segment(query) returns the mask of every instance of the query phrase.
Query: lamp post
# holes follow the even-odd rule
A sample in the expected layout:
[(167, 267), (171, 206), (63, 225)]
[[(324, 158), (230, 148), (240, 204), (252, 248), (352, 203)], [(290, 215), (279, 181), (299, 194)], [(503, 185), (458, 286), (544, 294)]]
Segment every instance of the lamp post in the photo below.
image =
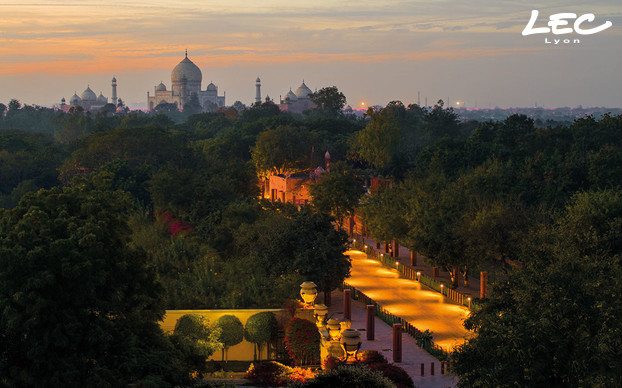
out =
[(417, 277), (417, 281), (420, 281), (421, 272), (419, 271), (416, 273)]
[(441, 291), (441, 295), (444, 295), (444, 291), (443, 293), (444, 288), (444, 284), (442, 284), (440, 285)]
[(471, 297), (469, 297), (467, 298), (468, 302), (468, 308), (471, 309)]

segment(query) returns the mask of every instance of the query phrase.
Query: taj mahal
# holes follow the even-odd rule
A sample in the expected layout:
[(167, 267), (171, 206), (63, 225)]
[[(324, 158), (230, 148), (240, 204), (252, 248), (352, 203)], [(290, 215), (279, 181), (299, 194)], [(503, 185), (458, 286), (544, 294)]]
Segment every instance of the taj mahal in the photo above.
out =
[(203, 111), (214, 111), (225, 106), (225, 95), (218, 96), (218, 87), (212, 83), (207, 86), (206, 90), (201, 90), (202, 76), (201, 70), (189, 58), (186, 50), (185, 58), (175, 66), (171, 73), (171, 88), (169, 91), (163, 82), (154, 87), (153, 95), (148, 92), (147, 97), (148, 109), (152, 110), (157, 106), (164, 103), (175, 104), (178, 108), (182, 108), (195, 94)]

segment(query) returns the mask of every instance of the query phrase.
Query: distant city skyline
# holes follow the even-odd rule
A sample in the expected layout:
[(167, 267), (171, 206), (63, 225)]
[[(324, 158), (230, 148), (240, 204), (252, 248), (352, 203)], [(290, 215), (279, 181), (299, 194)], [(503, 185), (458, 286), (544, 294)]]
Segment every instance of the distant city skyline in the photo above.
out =
[[(163, 1), (73, 0), (58, 1), (24, 0), (0, 1), (0, 103), (17, 97), (22, 103), (50, 106), (90, 88), (97, 94), (110, 95), (110, 81), (113, 76), (118, 80), (118, 95), (129, 107), (146, 106), (148, 93), (161, 81), (170, 86), (171, 69), (184, 58), (184, 51), (203, 72), (203, 87), (213, 81), (226, 96), (227, 106), (238, 100), (248, 105), (255, 101), (255, 78), (261, 77), (262, 95), (277, 99), (304, 82), (313, 90), (335, 85), (345, 94), (351, 106), (384, 105), (393, 99), (416, 104), (418, 95), (430, 105), (449, 97), (452, 107), (459, 101), (465, 107), (597, 106), (622, 107), (622, 4), (618, 1), (580, 2), (576, 1), (518, 2), (478, 0), (468, 2), (444, 1), (378, 1), (338, 2), (323, 0), (310, 3), (275, 0), (257, 2), (239, 0), (215, 3), (198, 0)], [(611, 20), (613, 27), (592, 35), (520, 34), (530, 20), (532, 10), (539, 10), (538, 27), (546, 27), (550, 15), (558, 13), (595, 14), (595, 21), (584, 23), (583, 28), (594, 27)]]

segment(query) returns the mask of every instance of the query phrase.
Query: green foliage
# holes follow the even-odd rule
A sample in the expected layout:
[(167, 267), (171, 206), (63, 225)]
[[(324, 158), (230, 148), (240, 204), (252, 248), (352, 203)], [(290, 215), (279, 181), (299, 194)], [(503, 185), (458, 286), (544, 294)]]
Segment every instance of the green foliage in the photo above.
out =
[(285, 326), (285, 331), (284, 342), (290, 358), (295, 365), (311, 365), (319, 362), (320, 356), (320, 335), (316, 325), (308, 320), (297, 318), (292, 318)]
[(187, 371), (157, 323), (165, 313), (161, 305), (161, 288), (155, 281), (153, 272), (147, 269), (145, 253), (129, 246), (129, 233), (124, 214), (129, 205), (127, 195), (119, 192), (92, 191), (81, 187), (72, 189), (54, 189), (25, 195), (16, 208), (0, 212), (0, 306), (0, 334), (9, 345), (0, 347), (0, 369), (3, 383), (13, 386), (33, 385), (58, 386), (111, 385), (115, 386), (144, 381), (157, 387), (184, 381)]
[(262, 345), (273, 341), (277, 338), (278, 332), (278, 322), (273, 312), (260, 312), (249, 317), (244, 328), (244, 337), (247, 341), (256, 345), (258, 352), (258, 358), (261, 359), (261, 353)]
[(367, 367), (349, 366), (340, 366), (335, 369), (320, 374), (313, 379), (305, 383), (293, 383), (287, 386), (293, 388), (305, 387), (314, 388), (340, 388), (348, 386), (357, 387), (392, 388), (397, 387), (392, 381), (377, 371), (373, 371)]
[(272, 361), (254, 365), (252, 363), (245, 376), (254, 384), (262, 386), (282, 386), (290, 383), (297, 382), (303, 383), (311, 379), (315, 376), (315, 373), (308, 369), (297, 367), (289, 367), (277, 362)]
[(255, 146), (252, 149), (252, 159), (260, 176), (268, 176), (272, 174), (282, 174), (287, 171), (292, 172), (297, 172), (309, 167), (309, 158), (312, 148), (311, 134), (306, 130), (302, 128), (298, 128), (288, 125), (265, 131), (258, 136)]
[(244, 334), (244, 328), (239, 318), (233, 315), (223, 315), (217, 320), (215, 325), (220, 331), (219, 341), (223, 344), (223, 362), (225, 359), (225, 355), (229, 348), (242, 342)]
[(330, 214), (340, 223), (345, 217), (352, 216), (359, 203), (360, 199), (364, 192), (361, 180), (351, 171), (337, 164), (333, 167), (331, 172), (323, 175), (321, 179), (309, 186), (309, 191), (312, 197), (312, 204), (319, 211)]
[(203, 316), (196, 314), (186, 314), (178, 319), (175, 326), (174, 335), (190, 342), (195, 346), (197, 352), (204, 360), (208, 358), (217, 350), (222, 348), (222, 344), (219, 340), (221, 334), (220, 330), (213, 325)]
[(316, 109), (333, 116), (339, 115), (345, 106), (346, 102), (346, 98), (344, 94), (338, 90), (337, 86), (332, 86), (330, 87), (325, 87), (316, 92), (312, 93), (308, 98), (316, 105)]

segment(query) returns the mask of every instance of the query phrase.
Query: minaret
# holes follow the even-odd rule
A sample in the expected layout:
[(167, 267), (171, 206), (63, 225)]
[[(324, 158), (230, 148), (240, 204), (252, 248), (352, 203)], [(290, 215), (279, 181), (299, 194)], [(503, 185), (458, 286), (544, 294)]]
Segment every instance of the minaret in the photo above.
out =
[(117, 81), (115, 77), (113, 75), (112, 82), (112, 99), (111, 103), (115, 105), (116, 107), (117, 101)]
[(256, 99), (255, 97), (256, 103), (261, 103), (261, 83), (260, 83), (261, 81), (259, 77), (257, 77), (256, 82)]

